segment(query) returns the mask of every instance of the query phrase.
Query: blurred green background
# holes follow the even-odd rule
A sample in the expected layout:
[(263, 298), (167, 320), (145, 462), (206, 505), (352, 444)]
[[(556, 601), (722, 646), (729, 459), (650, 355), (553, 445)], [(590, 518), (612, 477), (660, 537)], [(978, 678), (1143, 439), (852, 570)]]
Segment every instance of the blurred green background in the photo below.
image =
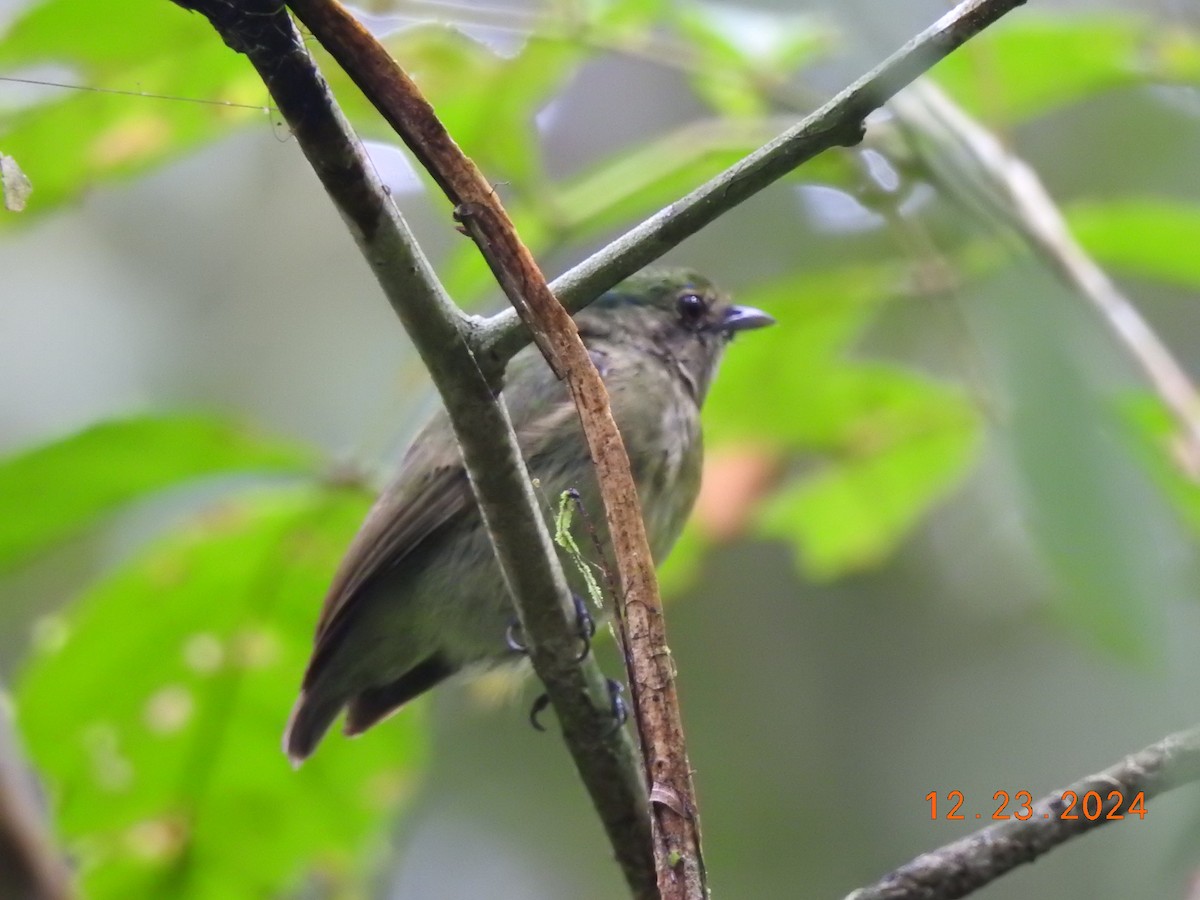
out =
[[(90, 897), (620, 898), (624, 887), (561, 742), (525, 724), (533, 683), (514, 701), (493, 686), (448, 686), (357, 742), (333, 736), (298, 774), (277, 749), (326, 582), (389, 464), (435, 401), (416, 357), (287, 130), (270, 111), (0, 81), (0, 152), (13, 156), (34, 184), (26, 211), (0, 214), (0, 661), (28, 762), (43, 781), (52, 825)], [(878, 115), (863, 148), (826, 154), (669, 253), (666, 261), (698, 267), (781, 324), (732, 347), (706, 412), (711, 464), (697, 520), (663, 574), (715, 897), (837, 897), (988, 819), (996, 790), (1044, 795), (1200, 718), (1199, 495), (1172, 419), (1095, 309), (1008, 226), (1005, 205), (962, 149)], [(948, 9), (939, 2), (724, 3), (566, 0), (555, 3), (374, 3), (358, 9), (423, 85), (455, 136), (493, 181), (552, 275), (795, 121)], [(1200, 13), (1188, 2), (1029, 3), (937, 68), (933, 78), (950, 99), (1032, 166), (1082, 242), (1193, 374), (1200, 359), (1200, 94)], [(0, 9), (0, 75), (173, 97), (267, 104), (261, 83), (200, 18), (161, 0), (129, 0), (119, 14), (96, 0), (50, 0)], [(1147, 802), (1148, 815), (1098, 830), (986, 889), (987, 898), (1188, 896), (1200, 874), (1200, 792), (1193, 786)], [(329, 72), (376, 165), (458, 300), (477, 309), (497, 309), (497, 295), (446, 208), (343, 77)], [(931, 821), (927, 793), (964, 792), (966, 822)]]

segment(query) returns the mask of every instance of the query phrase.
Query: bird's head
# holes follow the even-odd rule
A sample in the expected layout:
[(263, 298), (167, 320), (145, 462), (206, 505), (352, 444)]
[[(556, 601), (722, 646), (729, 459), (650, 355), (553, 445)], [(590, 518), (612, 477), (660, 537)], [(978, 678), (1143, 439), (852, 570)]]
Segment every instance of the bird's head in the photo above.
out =
[(617, 285), (576, 316), (581, 335), (590, 346), (615, 346), (652, 354), (676, 370), (698, 403), (702, 402), (727, 344), (739, 332), (774, 324), (772, 316), (752, 307), (735, 305), (708, 279), (690, 270), (647, 269)]

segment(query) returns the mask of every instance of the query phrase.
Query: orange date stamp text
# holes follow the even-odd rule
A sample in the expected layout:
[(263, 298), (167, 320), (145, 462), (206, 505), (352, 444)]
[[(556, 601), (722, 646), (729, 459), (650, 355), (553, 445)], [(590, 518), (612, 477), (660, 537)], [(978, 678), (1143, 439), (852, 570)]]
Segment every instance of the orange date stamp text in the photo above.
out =
[[(1022, 790), (1010, 795), (1009, 791), (997, 790), (993, 795), (987, 818), (994, 820), (1028, 820), (1033, 818), (1070, 820), (1109, 821), (1135, 817), (1144, 821), (1146, 811), (1144, 791), (1139, 791), (1127, 800), (1123, 791), (1113, 789), (1105, 794), (1092, 790), (1080, 794), (1073, 790), (1064, 790), (1059, 797), (1036, 809), (1031, 792)], [(930, 820), (964, 821), (972, 817), (962, 810), (967, 798), (961, 790), (950, 790), (943, 795), (931, 790), (924, 798), (929, 804)], [(985, 818), (985, 813), (977, 812), (972, 816), (977, 820)]]

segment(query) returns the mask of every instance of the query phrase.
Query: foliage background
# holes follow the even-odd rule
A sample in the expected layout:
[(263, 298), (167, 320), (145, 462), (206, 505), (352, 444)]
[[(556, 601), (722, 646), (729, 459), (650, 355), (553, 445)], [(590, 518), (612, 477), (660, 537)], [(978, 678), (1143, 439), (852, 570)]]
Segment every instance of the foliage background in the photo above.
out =
[[(29, 210), (0, 219), (0, 509), (0, 666), (14, 689), (15, 721), (52, 800), (54, 822), (93, 896), (502, 896), (621, 896), (620, 880), (559, 742), (528, 730), (520, 703), (496, 703), (480, 689), (447, 688), (359, 742), (334, 738), (296, 775), (276, 750), (325, 582), (383, 470), (434, 401), (397, 325), (292, 141), (268, 114), (226, 107), (0, 83), (0, 151), (14, 155), (35, 183)], [(733, 347), (707, 412), (712, 460), (706, 506), (670, 565), (671, 626), (715, 892), (729, 896), (838, 895), (976, 824), (930, 820), (926, 793), (963, 790), (967, 815), (990, 816), (994, 791), (1045, 793), (1197, 719), (1196, 491), (1173, 462), (1166, 418), (1102, 323), (1048, 269), (952, 194), (932, 188), (918, 160), (893, 143), (823, 157), (673, 251), (781, 321)], [(363, 11), (421, 80), (460, 141), (484, 165), (552, 273), (774, 133), (944, 11), (943, 3), (862, 1), (836, 4), (591, 3), (385, 6)], [(1035, 167), (1089, 249), (1108, 267), (1193, 373), (1199, 358), (1197, 284), (1200, 21), (1187, 3), (1087, 5), (1034, 2), (937, 69), (938, 82)], [(6, 10), (2, 73), (176, 96), (266, 102), (261, 83), (199, 20), (160, 0), (129, 2), (122, 18), (91, 0), (50, 0)], [(1150, 803), (1148, 816), (1103, 829), (989, 889), (991, 897), (1182, 896), (1197, 873), (1198, 792), (1194, 787)], [(351, 89), (332, 76), (382, 172), (460, 300), (495, 304), (471, 249)], [(472, 39), (425, 24), (452, 20)]]

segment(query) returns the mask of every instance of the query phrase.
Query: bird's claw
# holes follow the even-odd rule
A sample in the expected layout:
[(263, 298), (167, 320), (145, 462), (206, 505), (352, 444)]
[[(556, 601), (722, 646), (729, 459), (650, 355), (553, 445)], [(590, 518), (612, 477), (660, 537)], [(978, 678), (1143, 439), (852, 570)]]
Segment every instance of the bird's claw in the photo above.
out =
[(577, 632), (582, 644), (582, 649), (576, 660), (581, 662), (587, 658), (590, 652), (591, 642), (596, 632), (596, 623), (585, 602), (579, 595), (573, 593), (572, 595), (575, 607)]
[(605, 736), (610, 736), (621, 729), (628, 720), (628, 708), (623, 698), (624, 685), (609, 677), (606, 681), (610, 699), (610, 707), (613, 718), (613, 726)]
[(515, 653), (523, 655), (527, 655), (529, 651), (527, 647), (517, 635), (521, 630), (520, 622), (515, 616), (509, 623), (505, 632), (505, 643), (508, 648)]
[[(614, 734), (628, 721), (628, 709), (622, 695), (624, 690), (623, 684), (613, 679), (607, 678), (606, 683), (610, 699), (610, 709), (613, 720), (612, 727), (606, 732), (605, 738)], [(542, 693), (535, 700), (530, 710), (529, 721), (534, 729), (541, 732), (546, 730), (539, 720), (539, 716), (550, 704), (550, 699), (547, 693)]]
[(529, 722), (536, 731), (543, 732), (547, 729), (539, 722), (539, 715), (550, 705), (550, 699), (548, 694), (542, 692), (535, 700), (531, 708), (529, 715)]
[[(581, 662), (587, 658), (590, 652), (591, 641), (596, 632), (596, 624), (584, 600), (578, 594), (572, 594), (575, 607), (577, 633), (582, 645), (582, 649), (576, 658), (576, 662)], [(527, 656), (529, 650), (521, 635), (521, 626), (519, 620), (514, 617), (507, 627), (505, 634), (505, 644), (512, 652)]]
[[(592, 639), (596, 632), (596, 623), (585, 602), (578, 594), (572, 594), (576, 615), (576, 632), (583, 647), (576, 658), (577, 663), (584, 661), (590, 653)], [(618, 682), (607, 679), (612, 711), (616, 729), (621, 727), (627, 720), (628, 716), (627, 708), (621, 696), (623, 688)], [(505, 644), (512, 652), (527, 656), (530, 650), (524, 641), (519, 620), (513, 617), (505, 631)], [(529, 714), (529, 720), (534, 730), (545, 731), (544, 727), (539, 720), (539, 715), (551, 704), (548, 695), (544, 693), (536, 697)]]

